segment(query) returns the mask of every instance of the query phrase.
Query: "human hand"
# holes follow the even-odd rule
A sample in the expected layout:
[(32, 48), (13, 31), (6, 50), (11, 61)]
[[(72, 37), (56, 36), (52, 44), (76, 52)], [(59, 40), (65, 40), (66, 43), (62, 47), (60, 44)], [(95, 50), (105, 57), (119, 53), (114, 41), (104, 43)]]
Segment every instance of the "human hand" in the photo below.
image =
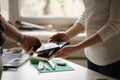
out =
[(32, 55), (35, 50), (39, 47), (41, 46), (41, 42), (40, 41), (37, 37), (28, 35), (24, 35), (24, 38), (22, 42), (21, 43), (21, 47), (27, 52), (31, 55)]
[(69, 46), (65, 46), (55, 53), (54, 57), (60, 57), (65, 58), (77, 50), (74, 45), (67, 45)]
[(68, 41), (69, 39), (69, 35), (68, 37), (67, 33), (63, 32), (60, 32), (56, 34), (51, 37), (50, 38), (48, 41), (48, 42), (61, 41)]

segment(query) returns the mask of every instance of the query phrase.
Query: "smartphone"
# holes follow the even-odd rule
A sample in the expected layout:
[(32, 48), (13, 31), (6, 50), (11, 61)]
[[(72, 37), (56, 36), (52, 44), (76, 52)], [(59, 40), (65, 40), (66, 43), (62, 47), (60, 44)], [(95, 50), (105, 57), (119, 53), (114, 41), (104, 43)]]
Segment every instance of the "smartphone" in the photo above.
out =
[(36, 50), (37, 53), (41, 53), (37, 55), (39, 56), (37, 57), (39, 57), (44, 60), (47, 59), (47, 60), (52, 58), (53, 56), (58, 50), (67, 45), (69, 45), (69, 42), (49, 42), (51, 43), (46, 43), (41, 45), (41, 47)]
[(40, 52), (53, 49), (55, 48), (59, 48), (60, 46), (58, 44), (50, 42), (51, 43), (43, 43), (36, 51), (36, 52)]

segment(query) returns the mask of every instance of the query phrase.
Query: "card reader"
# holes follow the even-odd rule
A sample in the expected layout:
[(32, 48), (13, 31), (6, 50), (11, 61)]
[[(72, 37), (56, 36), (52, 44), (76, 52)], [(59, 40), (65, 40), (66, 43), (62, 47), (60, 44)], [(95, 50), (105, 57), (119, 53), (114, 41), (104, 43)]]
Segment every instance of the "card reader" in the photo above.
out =
[[(41, 45), (41, 47), (36, 50), (37, 53), (41, 53), (42, 54), (38, 54), (38, 58), (39, 57), (44, 60), (47, 60), (53, 57), (53, 56), (56, 52), (57, 51), (63, 47), (70, 44), (70, 42), (51, 42), (53, 43), (49, 42), (51, 43), (47, 43), (43, 45)], [(51, 46), (51, 44), (52, 44), (52, 45)], [(45, 48), (45, 49), (44, 50), (44, 48)]]

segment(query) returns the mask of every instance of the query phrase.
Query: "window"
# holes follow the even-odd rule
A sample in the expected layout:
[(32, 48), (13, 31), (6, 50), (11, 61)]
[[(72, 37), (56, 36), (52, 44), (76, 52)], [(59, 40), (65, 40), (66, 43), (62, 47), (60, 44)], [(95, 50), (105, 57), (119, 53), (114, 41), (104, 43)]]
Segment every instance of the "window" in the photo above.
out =
[(8, 0), (0, 0), (0, 12), (2, 15), (2, 17), (3, 15), (5, 19), (8, 20), (9, 20), (9, 13), (8, 4)]
[[(58, 25), (62, 24), (64, 25), (73, 24), (73, 23), (82, 13), (84, 9), (84, 7), (82, 1), (83, 0), (10, 0), (10, 11), (11, 13), (10, 18), (12, 21), (19, 20), (17, 19), (30, 22), (34, 23), (45, 24), (49, 24)], [(12, 18), (15, 17), (14, 19)]]
[(40, 16), (45, 17), (78, 17), (81, 13), (83, 11), (83, 7), (82, 2), (81, 0), (21, 0), (19, 1), (20, 3), (20, 15), (23, 17), (42, 17)]

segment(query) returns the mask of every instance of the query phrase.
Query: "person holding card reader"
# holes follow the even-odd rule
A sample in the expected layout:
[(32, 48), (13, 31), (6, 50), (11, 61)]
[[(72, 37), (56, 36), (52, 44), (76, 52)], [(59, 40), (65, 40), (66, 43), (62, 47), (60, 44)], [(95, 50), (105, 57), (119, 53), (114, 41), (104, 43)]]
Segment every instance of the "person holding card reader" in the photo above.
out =
[(56, 53), (55, 57), (60, 57), (65, 58), (72, 54), (73, 54), (76, 52), (84, 49), (85, 51), (85, 55), (87, 60), (87, 64), (88, 68), (101, 73), (108, 76), (116, 78), (118, 80), (120, 80), (120, 45), (117, 43), (120, 43), (120, 9), (119, 11), (120, 5), (120, 0), (83, 0), (84, 8), (85, 8), (83, 13), (80, 16), (69, 29), (63, 32), (59, 32), (50, 37), (49, 42), (54, 41), (68, 41), (70, 40), (79, 34), (85, 32), (85, 38), (80, 40), (81, 36), (78, 40), (80, 41), (78, 43), (72, 44), (64, 47), (58, 51)]

